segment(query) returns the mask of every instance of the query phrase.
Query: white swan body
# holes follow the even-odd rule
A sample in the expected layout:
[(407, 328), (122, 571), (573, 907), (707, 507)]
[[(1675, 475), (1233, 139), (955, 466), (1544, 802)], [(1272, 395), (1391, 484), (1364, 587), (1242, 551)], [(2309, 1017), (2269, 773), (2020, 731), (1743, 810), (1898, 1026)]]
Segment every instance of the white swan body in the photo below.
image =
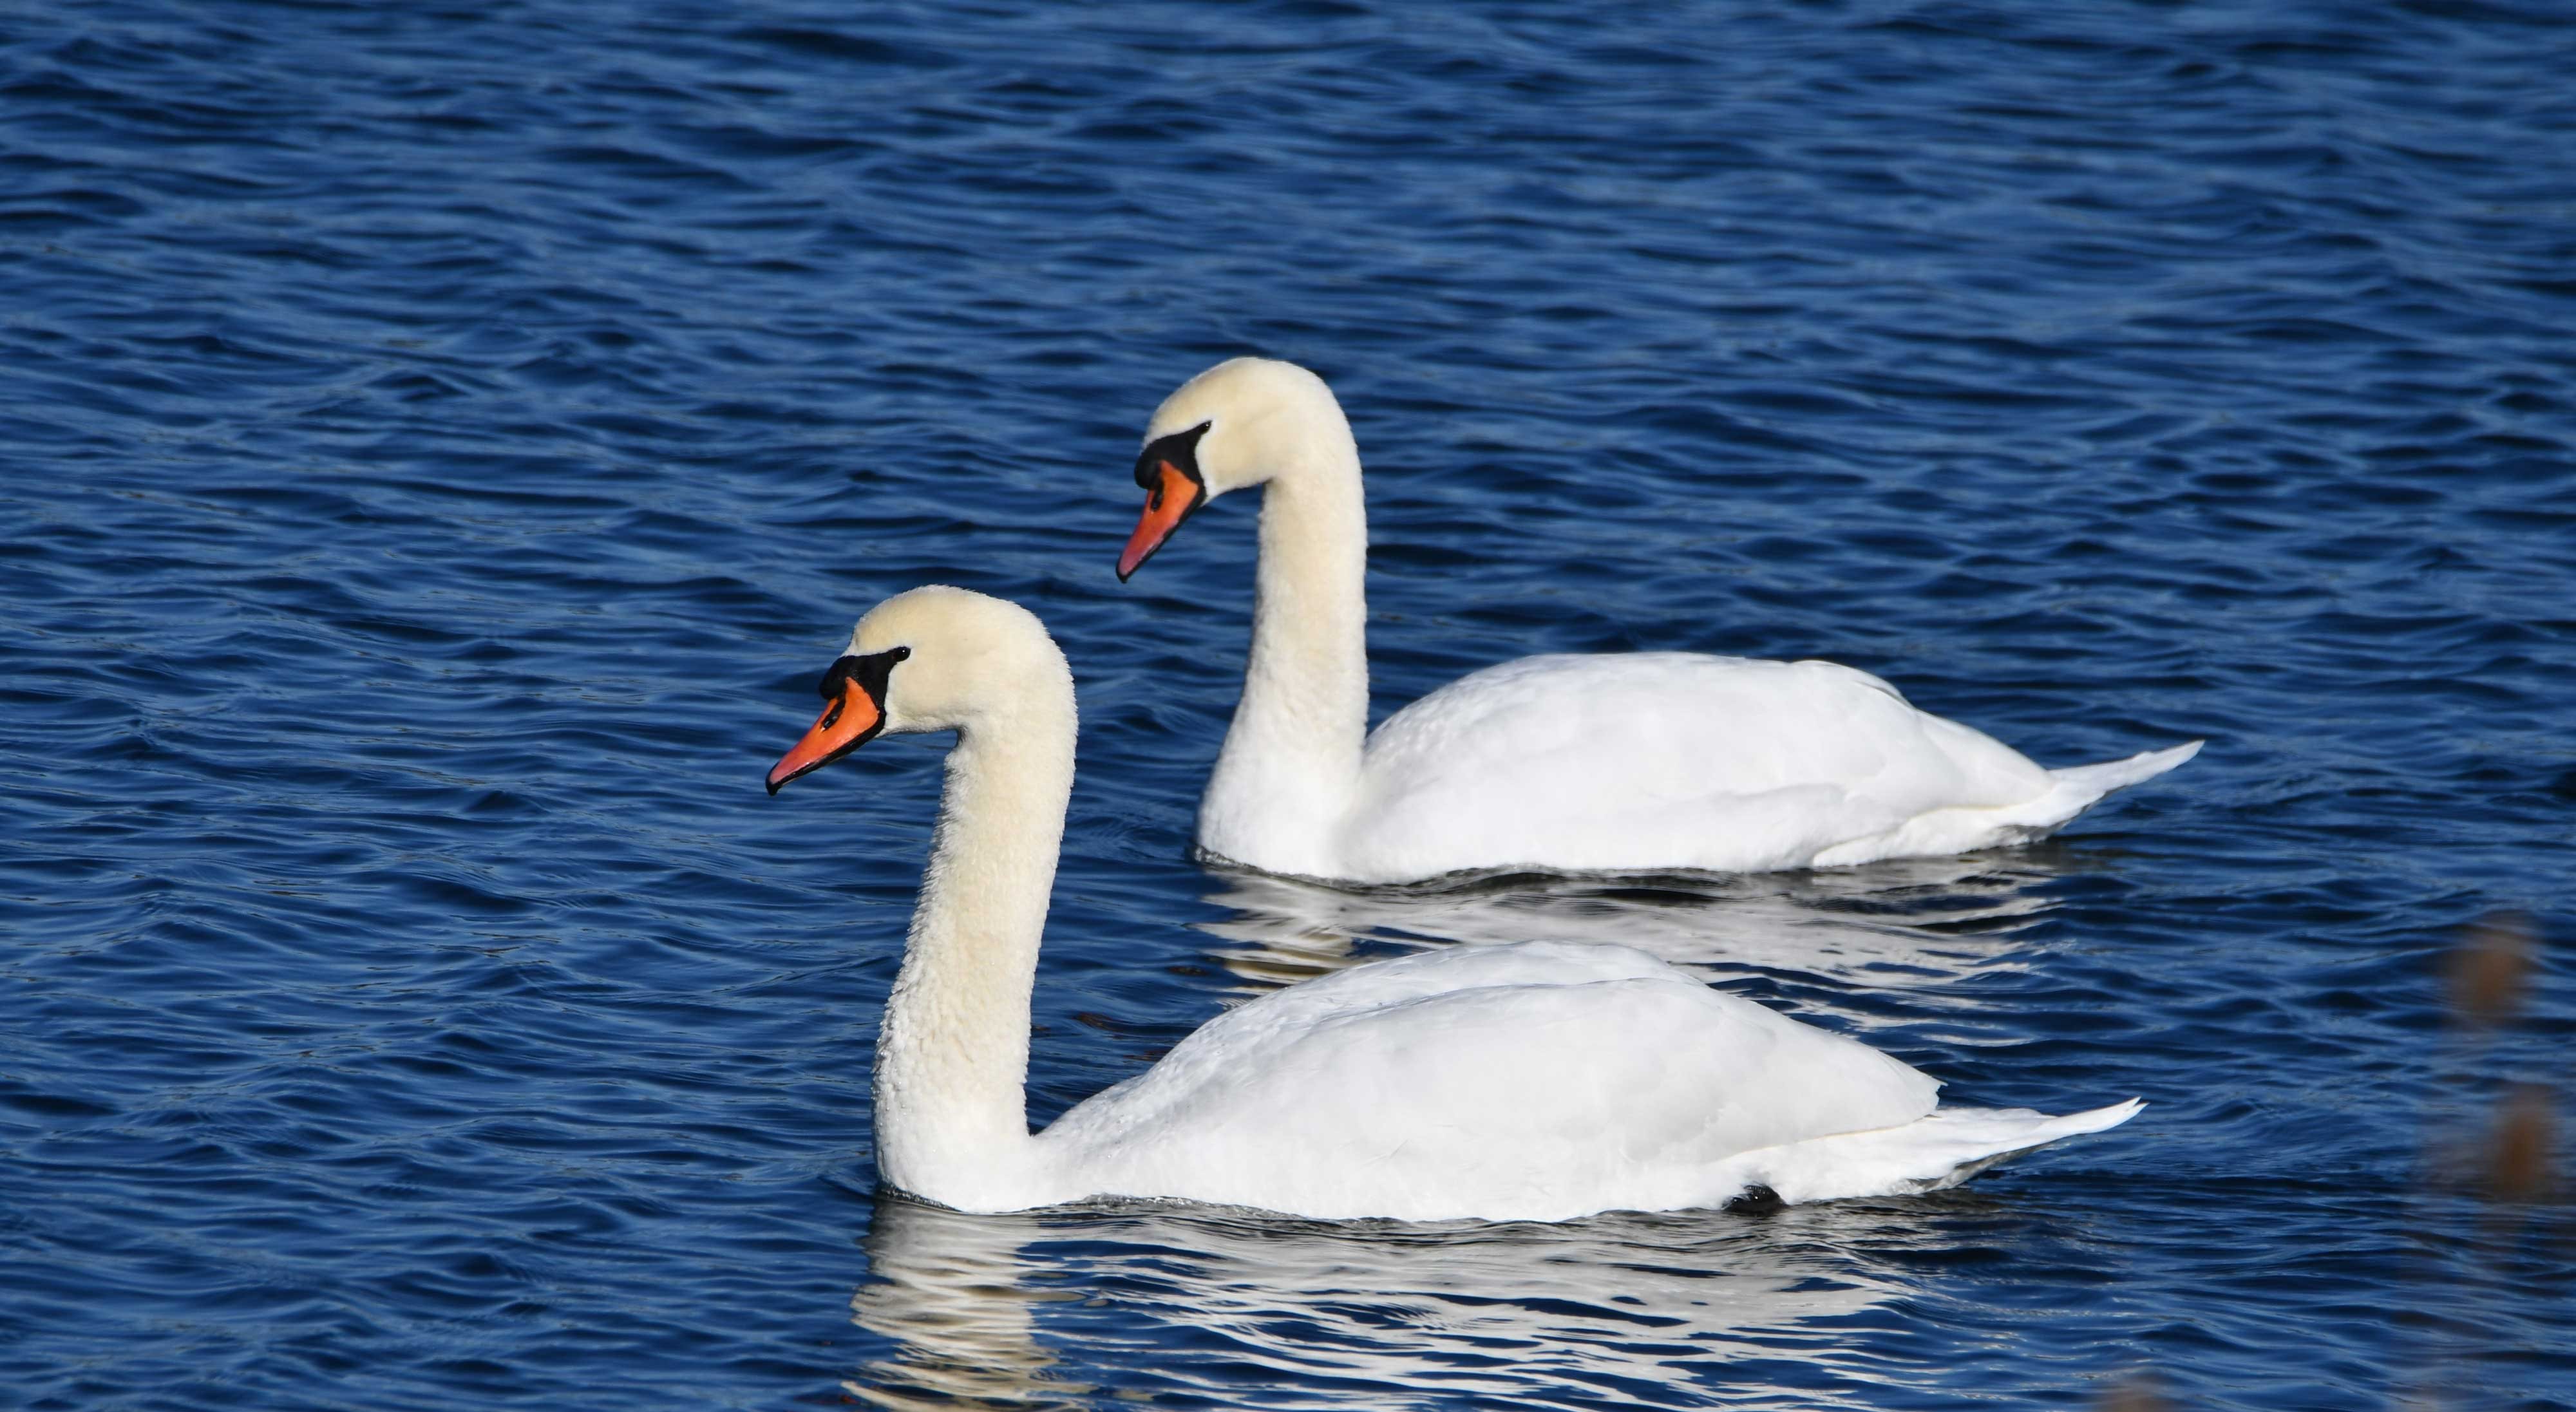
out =
[(1359, 966), (1260, 997), (1209, 1022), (1148, 1071), (1069, 1110), (1041, 1139), (1064, 1169), (1092, 1174), (1069, 1186), (1132, 1194), (1160, 1194), (1323, 1217), (1567, 1219), (1610, 1209), (1661, 1210), (1719, 1206), (1759, 1185), (1792, 1202), (1948, 1187), (2000, 1156), (2126, 1120), (2134, 1104), (2055, 1120), (2032, 1112), (1937, 1113), (1937, 1081), (1864, 1045), (1713, 990), (1669, 964), (1627, 947), (1536, 942), (1428, 951)]
[(1243, 694), (1200, 808), (1197, 844), (1207, 855), (1267, 871), (1350, 883), (1406, 883), (1461, 871), (1518, 868), (1573, 872), (1657, 870), (1759, 871), (1953, 853), (2028, 840), (2052, 831), (2113, 790), (2162, 773), (2196, 754), (2199, 741), (2104, 764), (2051, 771), (1975, 729), (1916, 710), (1882, 679), (1824, 661), (1783, 663), (1679, 653), (1535, 657), (1480, 671), (1414, 702), (1368, 733), (1364, 587), (1365, 515), (1357, 450), (1339, 405), (1319, 378), (1289, 363), (1235, 358), (1186, 383), (1154, 414), (1137, 474), (1154, 496), (1119, 567), (1131, 574), (1197, 506), (1231, 489), (1264, 484), (1254, 629)]
[(1714, 1206), (1763, 1185), (1791, 1202), (1949, 1186), (2003, 1156), (2126, 1120), (2134, 1101), (2060, 1119), (2021, 1110), (1937, 1110), (1935, 1080), (1866, 1046), (1711, 990), (1676, 968), (1628, 947), (1540, 943), (1427, 952), (1364, 965), (1260, 997), (1209, 1022), (1146, 1072), (1084, 1101), (1039, 1135), (1027, 1132), (1024, 1103), (1031, 987), (1071, 782), (1075, 717), (1070, 675), (1046, 632), (1024, 609), (960, 590), (930, 587), (892, 598), (863, 619), (825, 685), (826, 715), (771, 775), (772, 789), (885, 731), (956, 730), (936, 840), (880, 1036), (876, 1080), (878, 1165), (891, 1186), (967, 1211), (1017, 1210), (1096, 1197), (1167, 1198), (1253, 1207), (1313, 1217), (1564, 1219), (1606, 1210)]
[[(2051, 772), (1983, 733), (1911, 707), (1891, 685), (1862, 671), (1823, 661), (1782, 662), (1657, 651), (1653, 653), (1535, 656), (1481, 670), (1402, 708), (1366, 739), (1358, 796), (1339, 837), (1342, 874), (1368, 881), (1397, 881), (1521, 861), (1566, 871), (1612, 871), (1643, 866), (1751, 872), (1961, 852), (2039, 837), (2064, 823), (2113, 788), (2165, 771), (2198, 751), (2195, 743), (2107, 765)], [(1227, 842), (1278, 857), (1284, 841), (1259, 838), (1260, 825), (1238, 804), (1222, 814), (1239, 825)]]

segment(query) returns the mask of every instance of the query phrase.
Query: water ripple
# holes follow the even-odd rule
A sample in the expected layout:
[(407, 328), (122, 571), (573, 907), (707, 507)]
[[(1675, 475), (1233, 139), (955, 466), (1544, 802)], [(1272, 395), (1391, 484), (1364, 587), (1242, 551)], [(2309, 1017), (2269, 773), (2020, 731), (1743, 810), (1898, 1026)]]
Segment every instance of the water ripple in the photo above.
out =
[[(2576, 1406), (2565, 1197), (2498, 1206), (2471, 1179), (2523, 1083), (2563, 1085), (2576, 1008), (2564, 946), (2540, 946), (2522, 1019), (2487, 1032), (2448, 1019), (2440, 962), (2468, 921), (2512, 907), (2563, 939), (2576, 778), (2576, 363), (2563, 336), (2576, 294), (2576, 41), (2555, 7), (2512, 0), (2018, 10), (1956, 0), (1584, 11), (1303, 0), (1067, 7), (270, 6), (86, 0), (0, 19), (0, 596), (0, 776), (14, 805), (0, 853), (0, 1402), (33, 1408), (996, 1405), (2068, 1407), (2143, 1371), (2188, 1407)], [(1038, 1004), (1031, 1111), (1043, 1119), (1137, 1068), (1242, 993), (1389, 951), (1527, 935), (1622, 938), (1919, 1064), (1977, 1103), (2153, 1102), (2137, 1123), (1928, 1200), (1521, 1227), (1351, 1230), (1147, 1207), (970, 1221), (874, 1193), (866, 1064), (934, 807), (936, 750), (896, 743), (774, 802), (758, 786), (855, 614), (924, 580), (1027, 600), (1064, 642), (1083, 691), (1082, 765)], [(1188, 865), (1190, 811), (1233, 703), (1250, 597), (1250, 513), (1229, 501), (1126, 588), (1111, 576), (1142, 419), (1181, 377), (1244, 350), (1307, 361), (1343, 393), (1370, 469), (1373, 690), (1381, 714), (1473, 667), (1531, 652), (1668, 648), (1846, 660), (2055, 764), (2207, 735), (2202, 758), (2040, 848), (1771, 879), (1495, 880), (1462, 891), (1335, 894)]]

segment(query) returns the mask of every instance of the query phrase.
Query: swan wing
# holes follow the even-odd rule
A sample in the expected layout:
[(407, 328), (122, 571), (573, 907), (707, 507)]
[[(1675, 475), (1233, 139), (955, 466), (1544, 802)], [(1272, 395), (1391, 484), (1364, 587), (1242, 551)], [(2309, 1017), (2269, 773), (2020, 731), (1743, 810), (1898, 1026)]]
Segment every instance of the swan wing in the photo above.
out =
[(1976, 730), (1917, 710), (1890, 684), (1865, 672), (1823, 661), (1780, 662), (1679, 653), (1531, 657), (1480, 671), (1417, 701), (1384, 722), (1367, 743), (1360, 800), (1352, 815), (1348, 845), (1354, 878), (1419, 878), (1464, 868), (1525, 864), (1559, 869), (1677, 867), (1735, 870), (1802, 866), (1837, 845), (1888, 834), (1931, 811), (2005, 809), (2049, 793), (2051, 777), (2026, 757)]
[(1516, 946), (1440, 950), (1371, 964), (1260, 998), (1210, 1022), (1146, 1074), (1077, 1106), (1043, 1137), (1089, 1194), (1178, 1197), (1323, 1216), (1562, 1218), (1612, 1208), (1666, 1209), (1726, 1201), (1744, 1181), (1711, 1174), (1726, 1157), (1824, 1136), (1907, 1124), (1933, 1111), (1936, 1082), (1859, 1044), (1712, 990), (1669, 965), (1627, 948), (1527, 942)]

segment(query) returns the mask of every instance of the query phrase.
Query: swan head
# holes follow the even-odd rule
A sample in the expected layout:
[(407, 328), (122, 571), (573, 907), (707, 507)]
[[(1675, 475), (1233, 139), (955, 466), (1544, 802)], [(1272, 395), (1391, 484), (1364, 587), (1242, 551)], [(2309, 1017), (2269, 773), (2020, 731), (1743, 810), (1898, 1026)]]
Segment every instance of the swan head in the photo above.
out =
[(1224, 361), (1189, 380), (1162, 403), (1149, 423), (1135, 469), (1135, 481), (1149, 498), (1118, 563), (1118, 577), (1124, 582), (1200, 506), (1227, 492), (1266, 482), (1284, 470), (1325, 430), (1336, 430), (1345, 442), (1350, 434), (1338, 402), (1321, 378), (1299, 365), (1271, 359), (1240, 357)]
[(1065, 660), (1037, 617), (1015, 603), (958, 588), (933, 584), (888, 598), (859, 620), (846, 647), (817, 687), (825, 706), (808, 733), (767, 773), (767, 789), (773, 796), (786, 783), (836, 761), (881, 734), (965, 729), (1021, 711), (1031, 702), (1071, 701), (1071, 676)]

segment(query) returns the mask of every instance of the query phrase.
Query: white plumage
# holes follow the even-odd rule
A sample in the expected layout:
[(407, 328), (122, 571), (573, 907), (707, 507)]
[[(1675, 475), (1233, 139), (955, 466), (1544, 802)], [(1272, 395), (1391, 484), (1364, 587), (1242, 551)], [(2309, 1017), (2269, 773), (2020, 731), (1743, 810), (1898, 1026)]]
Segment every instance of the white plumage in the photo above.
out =
[[(1721, 1204), (1781, 1171), (1812, 1178), (1800, 1198), (1863, 1194), (1798, 1166), (1798, 1144), (1847, 1132), (1909, 1125), (1934, 1111), (1936, 1082), (1861, 1045), (1712, 990), (1665, 963), (1623, 947), (1528, 944), (1433, 951), (1367, 964), (1264, 996), (1208, 1023), (1147, 1073), (1075, 1107), (1043, 1135), (1049, 1149), (1111, 1191), (1182, 1192), (1201, 1200), (1324, 1216), (1572, 1218), (1605, 1209), (1677, 1209)], [(1948, 1177), (1947, 1165), (1911, 1175), (1928, 1183)]]
[(1563, 1219), (1608, 1210), (1715, 1206), (1762, 1184), (1791, 1202), (1947, 1186), (2007, 1154), (2126, 1120), (2135, 1101), (2061, 1119), (2024, 1111), (1936, 1109), (1934, 1079), (1860, 1044), (1709, 989), (1673, 966), (1628, 947), (1542, 942), (1427, 952), (1360, 966), (1254, 999), (1203, 1026), (1147, 1072), (1092, 1097), (1034, 1136), (1024, 1121), (1030, 992), (1072, 775), (1075, 705), (1063, 658), (1032, 615), (1001, 601), (948, 588), (916, 590), (882, 604), (855, 629), (848, 655), (886, 665), (870, 689), (863, 673), (826, 678), (852, 695), (772, 775), (776, 783), (812, 768), (834, 732), (956, 730), (939, 830), (881, 1035), (877, 1071), (878, 1162), (890, 1185), (963, 1210), (1016, 1210), (1094, 1197), (1176, 1198), (1324, 1217)]
[(1479, 671), (1404, 707), (1367, 738), (1358, 798), (1342, 838), (1342, 855), (1378, 881), (1416, 879), (1501, 863), (1540, 862), (1564, 871), (1607, 871), (1644, 866), (1751, 872), (1959, 852), (2030, 839), (2065, 823), (2112, 788), (2165, 771), (2198, 752), (2198, 742), (2104, 766), (2049, 772), (1980, 731), (1915, 709), (1883, 679), (1826, 661), (1785, 662), (1654, 651), (1623, 655), (1530, 657)]

